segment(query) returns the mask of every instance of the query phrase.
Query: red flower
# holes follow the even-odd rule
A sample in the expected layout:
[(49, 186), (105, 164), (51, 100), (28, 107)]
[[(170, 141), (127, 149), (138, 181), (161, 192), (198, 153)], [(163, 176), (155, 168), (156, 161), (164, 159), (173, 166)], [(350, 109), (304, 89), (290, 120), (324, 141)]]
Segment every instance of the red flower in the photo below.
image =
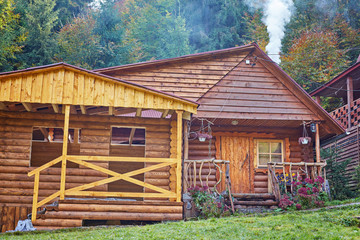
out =
[(319, 191), (319, 189), (315, 187), (312, 188), (313, 193), (318, 193)]
[(297, 210), (301, 210), (302, 206), (301, 204), (296, 204), (296, 206)]
[(299, 194), (307, 195), (307, 193), (308, 189), (304, 187), (301, 187), (298, 191)]

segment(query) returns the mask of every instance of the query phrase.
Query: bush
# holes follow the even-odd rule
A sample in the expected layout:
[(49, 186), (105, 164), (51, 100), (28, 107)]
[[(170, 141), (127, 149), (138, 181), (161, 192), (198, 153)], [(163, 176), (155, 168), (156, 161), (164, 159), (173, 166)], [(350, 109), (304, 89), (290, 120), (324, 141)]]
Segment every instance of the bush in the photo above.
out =
[(214, 217), (219, 217), (226, 216), (231, 214), (229, 207), (225, 204), (225, 200), (221, 195), (217, 195), (216, 192), (212, 191), (206, 186), (200, 187), (196, 186), (188, 189), (188, 191), (190, 194), (192, 198), (195, 205), (196, 209), (200, 211), (200, 216), (205, 218)]
[(350, 179), (346, 174), (346, 169), (351, 160), (351, 158), (341, 162), (336, 161), (337, 157), (337, 153), (329, 148), (321, 151), (322, 158), (326, 159), (327, 165), (325, 169), (327, 173), (327, 178), (329, 182), (330, 188), (330, 192), (332, 199), (342, 200), (354, 197), (355, 194), (350, 189), (348, 184)]
[(318, 207), (323, 207), (325, 202), (327, 199), (326, 193), (321, 191), (322, 184), (324, 183), (324, 179), (322, 177), (318, 177), (314, 180), (307, 178), (303, 181), (299, 176), (299, 181), (295, 181), (292, 183), (295, 190), (294, 195), (284, 195), (280, 200), (279, 207), (284, 210), (298, 210), (311, 208)]

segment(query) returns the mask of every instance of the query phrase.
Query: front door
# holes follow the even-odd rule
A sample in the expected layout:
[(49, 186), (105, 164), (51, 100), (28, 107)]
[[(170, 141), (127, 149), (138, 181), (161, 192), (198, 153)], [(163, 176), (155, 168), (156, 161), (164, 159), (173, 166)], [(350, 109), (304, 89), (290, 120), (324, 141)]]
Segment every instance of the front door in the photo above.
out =
[[(229, 136), (222, 136), (217, 138), (217, 154), (217, 158), (230, 161), (230, 169), (231, 189), (232, 193), (251, 193), (251, 181), (252, 183), (251, 175), (252, 157), (251, 150), (253, 146), (252, 142), (252, 138), (247, 137)], [(225, 185), (221, 183), (221, 190), (224, 190)], [(225, 170), (224, 173), (225, 176)]]

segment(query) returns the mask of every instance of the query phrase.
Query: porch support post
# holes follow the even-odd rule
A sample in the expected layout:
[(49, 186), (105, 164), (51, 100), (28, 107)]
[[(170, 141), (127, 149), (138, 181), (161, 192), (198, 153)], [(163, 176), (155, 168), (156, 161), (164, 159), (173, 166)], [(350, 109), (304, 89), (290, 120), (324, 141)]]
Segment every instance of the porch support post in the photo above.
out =
[(64, 121), (63, 138), (62, 160), (61, 173), (60, 193), (60, 200), (63, 200), (65, 196), (65, 189), (66, 169), (66, 161), (68, 146), (69, 125), (70, 106), (71, 105), (65, 105), (65, 117)]
[(316, 123), (316, 131), (315, 142), (316, 158), (316, 162), (318, 162), (319, 164), (320, 160), (320, 138), (319, 127), (319, 123)]
[(347, 99), (348, 115), (348, 128), (352, 127), (351, 126), (351, 105), (353, 101), (353, 80), (351, 76), (348, 76), (347, 79)]
[(182, 117), (183, 111), (176, 111), (177, 115), (177, 152), (176, 156), (177, 160), (176, 169), (176, 196), (177, 194), (176, 200), (177, 202), (181, 202), (181, 195), (182, 175), (181, 177), (182, 169)]

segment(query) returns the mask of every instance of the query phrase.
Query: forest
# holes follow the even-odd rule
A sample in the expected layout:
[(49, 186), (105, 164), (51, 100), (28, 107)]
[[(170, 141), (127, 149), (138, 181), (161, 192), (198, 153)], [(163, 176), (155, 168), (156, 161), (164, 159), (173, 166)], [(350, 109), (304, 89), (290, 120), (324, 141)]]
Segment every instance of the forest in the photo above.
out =
[[(89, 69), (93, 69), (151, 60), (169, 58), (194, 53), (233, 47), (255, 42), (265, 51), (270, 38), (268, 30), (273, 26), (264, 20), (267, 14), (263, 5), (271, 0), (126, 0), (52, 0), (0, 0), (0, 72), (15, 70), (58, 62), (64, 62)], [(279, 54), (281, 61), (280, 66), (308, 92), (315, 89), (355, 62), (360, 52), (360, 0), (285, 0), (291, 6), (289, 19), (284, 26), (280, 52), (271, 54)]]

